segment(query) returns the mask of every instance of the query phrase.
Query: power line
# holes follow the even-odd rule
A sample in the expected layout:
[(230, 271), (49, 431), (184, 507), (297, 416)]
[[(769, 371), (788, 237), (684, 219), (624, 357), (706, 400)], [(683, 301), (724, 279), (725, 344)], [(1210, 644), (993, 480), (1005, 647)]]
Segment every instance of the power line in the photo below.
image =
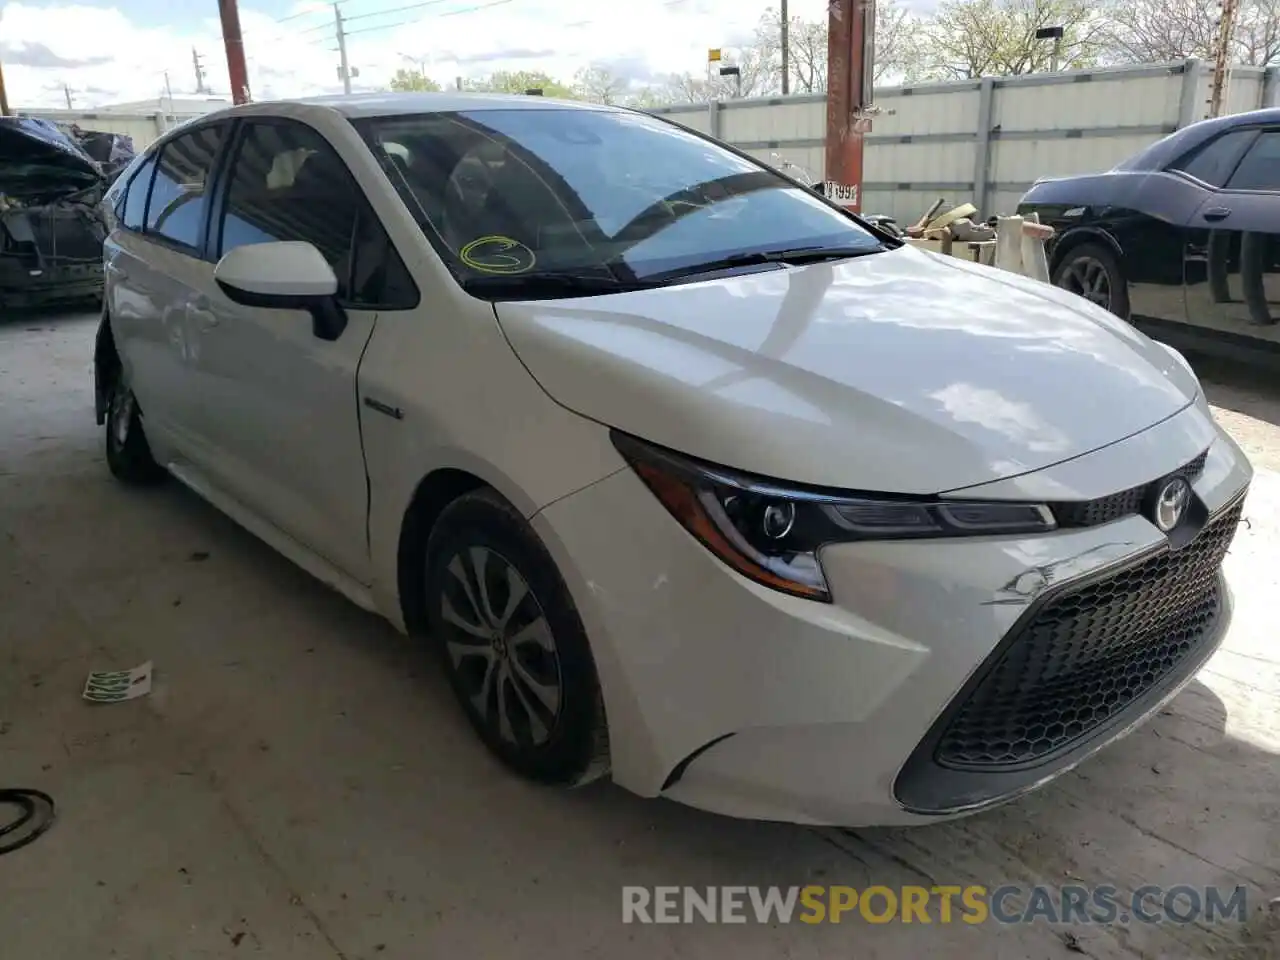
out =
[(422, 0), (422, 2), (415, 3), (393, 8), (343, 17), (346, 22), (403, 12), (424, 7), (432, 6), (447, 2), (447, 0)]
[(314, 8), (301, 11), (282, 18), (276, 19), (274, 23), (284, 23), (300, 17), (309, 16), (325, 12), (324, 10)]
[[(494, 7), (514, 2), (512, 0), (493, 0), (491, 2), (435, 15), (440, 18), (475, 13)], [(347, 37), (364, 33), (373, 32), (390, 29), (415, 22), (412, 18), (386, 24), (376, 25), (355, 30), (344, 32)], [(366, 14), (365, 16), (371, 16), (374, 14)], [(356, 18), (343, 18), (349, 20)], [(392, 11), (381, 11), (387, 13)]]
[(327, 23), (319, 24), (297, 32), (292, 35), (298, 36), (332, 28), (333, 24)]

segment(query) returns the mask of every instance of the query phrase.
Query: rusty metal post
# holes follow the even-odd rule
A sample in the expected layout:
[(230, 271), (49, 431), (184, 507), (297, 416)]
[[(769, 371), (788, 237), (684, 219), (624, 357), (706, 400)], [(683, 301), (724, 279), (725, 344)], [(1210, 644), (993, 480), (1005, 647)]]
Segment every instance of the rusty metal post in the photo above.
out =
[(872, 0), (829, 0), (829, 23), (826, 151), (825, 178), (827, 195), (853, 212), (861, 212), (864, 153), (864, 135), (869, 127), (869, 120), (862, 111), (871, 106), (869, 74), (872, 66), (869, 50), (874, 30), (874, 8)]
[(250, 102), (250, 93), (246, 62), (238, 11), (237, 0), (218, 0), (222, 30), (227, 60), (233, 103), (240, 104)]

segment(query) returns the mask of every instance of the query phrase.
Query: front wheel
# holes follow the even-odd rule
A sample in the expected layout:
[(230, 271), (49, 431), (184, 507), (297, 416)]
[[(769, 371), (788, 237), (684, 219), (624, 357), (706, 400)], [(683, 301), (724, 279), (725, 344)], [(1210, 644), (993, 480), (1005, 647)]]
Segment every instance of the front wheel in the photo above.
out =
[(519, 513), (491, 490), (462, 495), (444, 510), (429, 537), (424, 588), (430, 639), (439, 646), (453, 690), (472, 725), (491, 752), (512, 770), (534, 781), (574, 787), (601, 777), (609, 770), (608, 738), (603, 703), (588, 639), (575, 606), (549, 553)]
[(1078, 295), (1122, 318), (1127, 320), (1129, 315), (1129, 301), (1127, 283), (1119, 262), (1111, 250), (1098, 244), (1085, 243), (1069, 251), (1053, 271), (1052, 284)]
[(121, 371), (117, 371), (109, 390), (105, 428), (106, 457), (111, 473), (122, 482), (133, 485), (154, 484), (163, 478), (165, 472), (154, 460), (143, 430), (141, 415), (135, 398), (128, 386)]

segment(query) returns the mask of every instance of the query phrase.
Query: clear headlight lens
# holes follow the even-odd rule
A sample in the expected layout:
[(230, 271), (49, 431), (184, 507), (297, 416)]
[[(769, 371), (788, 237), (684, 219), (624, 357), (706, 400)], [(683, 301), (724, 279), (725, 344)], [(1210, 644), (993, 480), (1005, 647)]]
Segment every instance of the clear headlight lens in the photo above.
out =
[(985, 502), (842, 492), (790, 487), (697, 461), (613, 431), (614, 444), (653, 493), (684, 528), (733, 569), (756, 582), (792, 595), (829, 602), (832, 598), (817, 554), (824, 545), (840, 542), (1044, 533), (1057, 527), (1047, 504)]

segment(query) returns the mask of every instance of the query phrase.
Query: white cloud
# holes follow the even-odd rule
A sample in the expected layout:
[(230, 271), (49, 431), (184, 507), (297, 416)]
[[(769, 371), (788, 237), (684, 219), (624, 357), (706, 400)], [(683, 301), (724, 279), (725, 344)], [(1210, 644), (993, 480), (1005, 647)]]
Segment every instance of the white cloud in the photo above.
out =
[[(580, 0), (442, 0), (414, 10), (369, 17), (371, 12), (407, 6), (414, 0), (345, 0), (349, 60), (360, 73), (356, 86), (380, 88), (398, 67), (412, 66), (403, 54), (425, 62), (428, 74), (442, 84), (505, 69), (543, 70), (567, 82), (578, 68), (593, 63), (610, 64), (624, 74), (640, 78), (704, 69), (707, 47), (731, 48), (748, 37), (770, 0), (632, 0), (615, 6)], [(200, 50), (213, 90), (226, 96), (228, 88), (225, 54), (214, 3), (206, 3), (214, 16), (186, 27), (132, 22), (119, 10), (70, 5), (9, 2), (0, 9), (0, 54), (11, 104), (16, 108), (64, 105), (63, 83), (71, 88), (76, 107), (160, 97), (167, 69), (175, 96), (193, 92), (192, 46)], [(299, 3), (293, 12), (310, 11), (280, 23), (242, 1), (241, 20), (255, 99), (340, 91), (331, 7), (322, 3)], [(792, 0), (793, 12), (812, 20), (825, 15), (826, 0)]]

